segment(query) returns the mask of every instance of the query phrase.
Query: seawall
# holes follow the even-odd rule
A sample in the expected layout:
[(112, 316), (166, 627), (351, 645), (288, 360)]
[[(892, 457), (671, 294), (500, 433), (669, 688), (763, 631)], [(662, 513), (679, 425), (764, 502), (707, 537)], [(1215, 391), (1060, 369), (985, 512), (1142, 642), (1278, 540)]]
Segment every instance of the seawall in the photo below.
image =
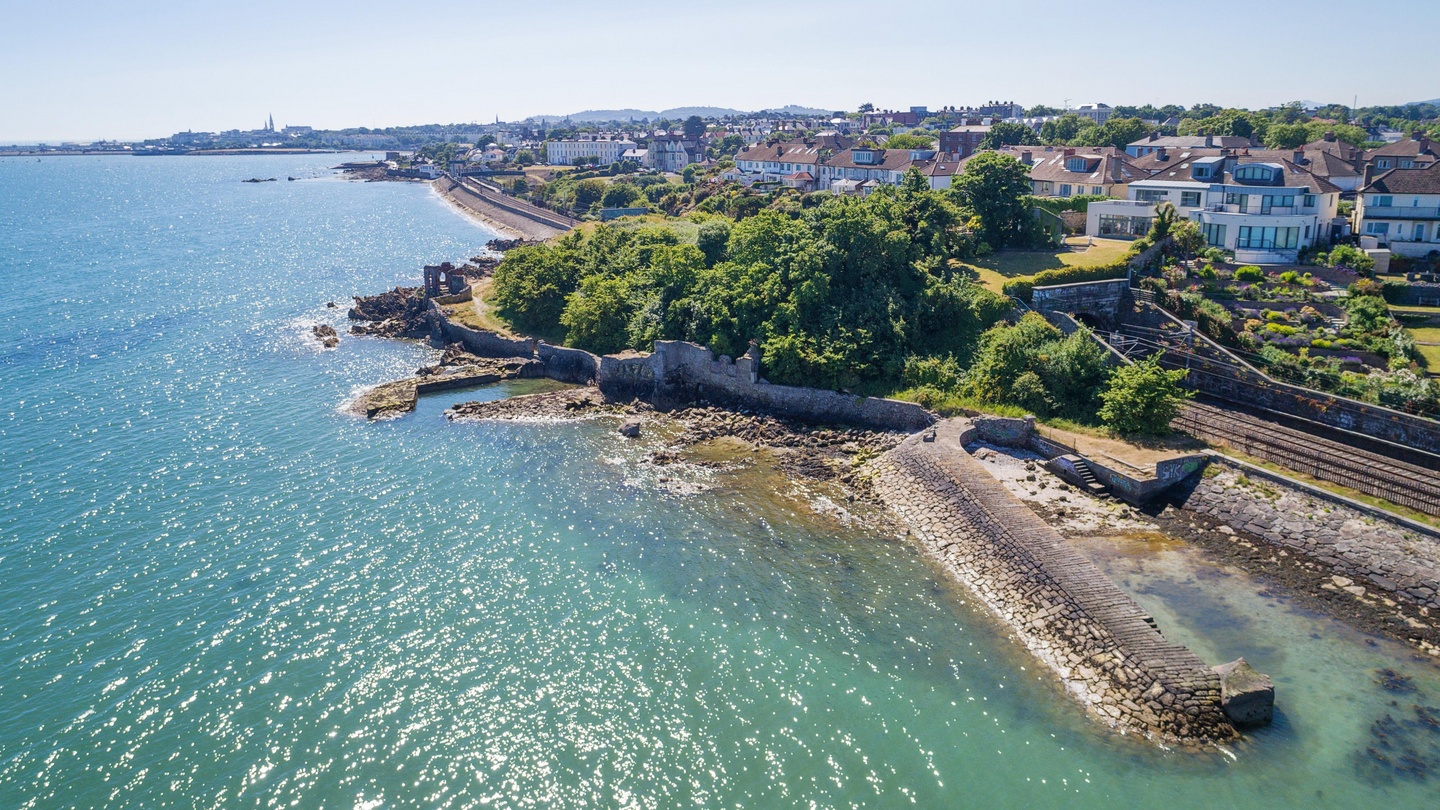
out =
[(1068, 542), (985, 471), (963, 448), (974, 432), (968, 420), (944, 420), (932, 430), (911, 437), (877, 461), (873, 483), (882, 500), (903, 520), (922, 546), (1010, 627), (1029, 650), (1049, 667), (1094, 716), (1120, 730), (1176, 742), (1211, 742), (1229, 740), (1237, 734), (1223, 710), (1221, 678), (1188, 648), (1168, 642), (1153, 626), (1149, 616)]
[(574, 221), (563, 216), (496, 193), (477, 185), (460, 183), (447, 176), (432, 181), (432, 187), (444, 197), (473, 215), (493, 225), (534, 241), (543, 241), (566, 232), (574, 226)]
[(461, 344), (467, 351), (481, 356), (534, 358), (542, 364), (544, 376), (573, 384), (595, 384), (606, 398), (615, 402), (641, 399), (663, 409), (703, 401), (738, 408), (747, 408), (805, 421), (911, 432), (933, 425), (935, 417), (918, 404), (883, 398), (861, 396), (819, 389), (771, 384), (759, 377), (757, 351), (737, 359), (718, 357), (701, 345), (678, 341), (657, 341), (654, 353), (629, 352), (617, 355), (597, 356), (578, 349), (559, 347), (534, 339), (507, 337), (455, 323), (432, 301), (430, 309), (433, 333), (445, 342)]

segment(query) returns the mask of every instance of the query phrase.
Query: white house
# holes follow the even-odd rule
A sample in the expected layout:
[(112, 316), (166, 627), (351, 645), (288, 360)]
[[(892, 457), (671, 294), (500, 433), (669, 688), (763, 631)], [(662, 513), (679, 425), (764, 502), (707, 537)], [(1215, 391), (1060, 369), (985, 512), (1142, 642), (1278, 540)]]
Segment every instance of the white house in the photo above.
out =
[(1388, 247), (1392, 252), (1410, 256), (1422, 256), (1440, 249), (1440, 163), (1431, 163), (1421, 168), (1393, 169), (1382, 174), (1364, 186), (1357, 199), (1356, 220), (1360, 235), (1376, 237), (1382, 247)]
[(606, 165), (619, 161), (626, 151), (637, 147), (635, 141), (590, 135), (581, 135), (573, 139), (545, 141), (546, 162), (551, 165), (573, 165), (576, 160), (586, 158), (596, 158), (599, 164)]
[(1245, 156), (1217, 155), (1194, 158), (1174, 171), (1130, 183), (1127, 200), (1092, 202), (1087, 211), (1087, 234), (1125, 238), (1146, 234), (1158, 206), (1170, 202), (1181, 216), (1197, 222), (1210, 245), (1232, 252), (1239, 263), (1282, 264), (1294, 262), (1300, 250), (1317, 243), (1329, 243), (1336, 231), (1340, 189), (1290, 161), (1256, 159)]

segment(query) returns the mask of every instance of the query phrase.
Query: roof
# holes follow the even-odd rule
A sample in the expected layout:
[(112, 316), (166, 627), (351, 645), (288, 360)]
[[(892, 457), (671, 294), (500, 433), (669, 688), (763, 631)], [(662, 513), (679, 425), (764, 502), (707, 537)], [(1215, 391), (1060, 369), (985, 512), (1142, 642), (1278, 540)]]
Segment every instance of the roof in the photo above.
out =
[(1406, 138), (1369, 151), (1365, 155), (1367, 160), (1377, 157), (1412, 157), (1424, 154), (1433, 156), (1437, 154), (1436, 145), (1427, 138)]
[(991, 131), (992, 125), (975, 125), (962, 125), (950, 128), (947, 132), (956, 133), (987, 133)]
[(1324, 138), (1306, 144), (1300, 148), (1305, 152), (1318, 151), (1330, 153), (1338, 156), (1346, 161), (1353, 162), (1360, 160), (1365, 151), (1354, 145), (1334, 137), (1332, 133), (1328, 133)]
[(1400, 194), (1440, 194), (1440, 163), (1432, 163), (1422, 168), (1400, 169), (1392, 169), (1376, 177), (1363, 191)]
[[(1247, 153), (1227, 156), (1227, 170), (1219, 176), (1212, 179), (1194, 179), (1190, 169), (1196, 161), (1217, 156), (1219, 150), (1215, 150), (1217, 154), (1198, 154), (1187, 152), (1173, 158), (1170, 162), (1141, 182), (1191, 183), (1204, 186), (1221, 184), (1259, 188), (1288, 188), (1303, 189), (1316, 194), (1338, 193), (1340, 189), (1326, 179), (1289, 159), (1276, 157), (1274, 152)], [(1282, 184), (1277, 186), (1252, 185), (1235, 181), (1233, 175), (1234, 167), (1251, 164), (1265, 164), (1282, 168)]]
[(927, 177), (938, 177), (951, 176), (961, 173), (963, 164), (955, 153), (941, 153), (932, 158), (916, 161), (911, 165)]
[(1132, 142), (1128, 146), (1155, 148), (1163, 147), (1175, 149), (1230, 148), (1234, 149), (1247, 147), (1251, 145), (1250, 138), (1238, 136), (1214, 136), (1198, 135), (1196, 136), (1161, 136), (1153, 138), (1145, 138)]
[(825, 150), (820, 146), (802, 141), (792, 141), (769, 144), (757, 144), (741, 150), (736, 156), (736, 161), (778, 162), (808, 164), (822, 163)]
[(813, 175), (808, 172), (797, 172), (787, 175), (785, 179), (794, 180), (812, 181), (815, 179)]
[[(1031, 152), (1033, 163), (1029, 176), (1032, 181), (1051, 182), (1067, 182), (1079, 184), (1103, 184), (1128, 183), (1149, 176), (1131, 165), (1128, 158), (1112, 147), (1103, 147), (1080, 150), (1059, 150), (1051, 152), (1038, 152), (1031, 148)], [(1077, 157), (1087, 159), (1084, 171), (1071, 171), (1068, 167), (1070, 160)]]
[(905, 169), (913, 162), (910, 156), (912, 150), (904, 149), (886, 150), (872, 147), (869, 151), (881, 153), (881, 161), (877, 163), (856, 163), (854, 159), (854, 153), (857, 149), (852, 148), (839, 153), (827, 160), (826, 164), (833, 167), (897, 171)]

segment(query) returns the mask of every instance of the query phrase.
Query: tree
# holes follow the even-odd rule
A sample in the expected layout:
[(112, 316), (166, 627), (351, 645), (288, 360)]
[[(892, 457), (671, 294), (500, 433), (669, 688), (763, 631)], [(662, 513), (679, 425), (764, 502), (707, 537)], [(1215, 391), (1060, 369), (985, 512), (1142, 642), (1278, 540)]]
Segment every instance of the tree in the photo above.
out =
[(595, 203), (601, 200), (606, 190), (605, 185), (602, 181), (594, 179), (586, 179), (574, 185), (574, 197), (576, 210), (587, 210)]
[(1198, 223), (1192, 220), (1187, 219), (1176, 222), (1170, 228), (1171, 247), (1171, 253), (1183, 259), (1188, 259), (1201, 253), (1207, 246), (1206, 238)]
[(706, 133), (707, 127), (703, 119), (698, 115), (693, 115), (684, 120), (682, 127), (682, 132), (685, 138), (689, 140), (697, 140)]
[(1178, 212), (1173, 203), (1166, 202), (1158, 206), (1149, 233), (1149, 237), (1153, 243), (1158, 244), (1170, 237), (1179, 219)]
[(1103, 403), (1098, 414), (1103, 424), (1122, 434), (1163, 435), (1169, 431), (1169, 425), (1178, 413), (1182, 404), (1193, 396), (1193, 392), (1184, 390), (1181, 385), (1187, 374), (1185, 369), (1165, 370), (1160, 362), (1161, 352), (1114, 370), (1107, 386), (1100, 396)]
[(1081, 146), (1111, 146), (1122, 149), (1129, 144), (1146, 137), (1151, 131), (1151, 127), (1137, 118), (1119, 117), (1112, 117), (1102, 124), (1084, 126), (1070, 141), (1070, 145)]
[(1268, 148), (1279, 150), (1294, 149), (1310, 142), (1309, 129), (1305, 124), (1297, 123), (1279, 123), (1270, 125), (1265, 136), (1265, 144)]
[(1087, 121), (1072, 113), (1068, 113), (1058, 118), (1052, 119), (1043, 123), (1038, 135), (1045, 144), (1062, 145), (1066, 144), (1077, 135)]
[(529, 149), (521, 149), (516, 152), (515, 157), (515, 162), (522, 166), (528, 166), (536, 163), (536, 157), (533, 151)]
[(628, 208), (643, 205), (645, 197), (642, 191), (635, 186), (628, 183), (614, 183), (607, 188), (601, 198), (602, 206), (606, 208)]
[(990, 130), (976, 148), (983, 150), (993, 150), (1005, 145), (1039, 145), (1040, 141), (1035, 131), (1028, 126), (1017, 123), (1001, 122), (993, 125)]
[(1030, 206), (1027, 201), (1031, 191), (1028, 169), (1013, 157), (997, 152), (980, 152), (968, 162), (963, 173), (952, 181), (952, 191), (962, 206), (969, 209), (979, 220), (985, 241), (993, 248), (998, 249), (1020, 243), (1030, 224)]
[(713, 267), (726, 258), (726, 247), (729, 240), (731, 231), (730, 224), (726, 219), (720, 218), (707, 219), (699, 226), (697, 237), (697, 246), (704, 256), (706, 267)]
[(907, 134), (890, 135), (883, 147), (887, 149), (905, 150), (928, 149), (933, 148), (935, 144), (933, 139), (919, 135), (906, 133)]
[(867, 102), (861, 104), (858, 108), (858, 112), (863, 113), (868, 113), (872, 112), (875, 108), (872, 103)]
[(1059, 109), (1041, 104), (1024, 110), (1025, 116), (1031, 117), (1059, 116), (1063, 111)]

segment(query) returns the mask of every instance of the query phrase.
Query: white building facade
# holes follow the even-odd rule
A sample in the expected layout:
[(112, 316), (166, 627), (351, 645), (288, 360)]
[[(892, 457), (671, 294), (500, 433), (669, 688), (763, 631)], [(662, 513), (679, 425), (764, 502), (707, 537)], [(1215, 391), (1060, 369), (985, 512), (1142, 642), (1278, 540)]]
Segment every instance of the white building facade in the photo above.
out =
[(545, 141), (546, 161), (549, 165), (574, 165), (576, 160), (595, 157), (599, 164), (606, 165), (619, 161), (626, 151), (637, 148), (637, 144), (630, 140), (592, 137), (588, 138), (583, 137), (575, 139)]

